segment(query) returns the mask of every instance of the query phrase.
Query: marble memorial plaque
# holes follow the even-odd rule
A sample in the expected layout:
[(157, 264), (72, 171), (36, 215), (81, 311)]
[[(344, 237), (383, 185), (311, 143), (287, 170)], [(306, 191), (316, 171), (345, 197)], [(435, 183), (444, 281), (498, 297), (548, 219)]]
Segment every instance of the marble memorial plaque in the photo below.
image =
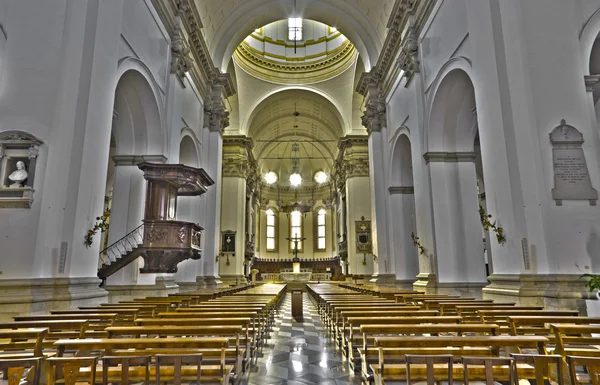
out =
[(582, 134), (574, 127), (566, 124), (566, 120), (562, 120), (560, 125), (554, 129), (550, 135), (550, 140), (553, 146), (552, 152), (553, 156), (554, 184), (552, 191), (552, 196), (557, 205), (561, 205), (563, 200), (589, 200), (590, 204), (594, 205), (598, 197), (597, 191), (592, 186), (587, 167), (583, 150), (581, 146), (583, 142)]

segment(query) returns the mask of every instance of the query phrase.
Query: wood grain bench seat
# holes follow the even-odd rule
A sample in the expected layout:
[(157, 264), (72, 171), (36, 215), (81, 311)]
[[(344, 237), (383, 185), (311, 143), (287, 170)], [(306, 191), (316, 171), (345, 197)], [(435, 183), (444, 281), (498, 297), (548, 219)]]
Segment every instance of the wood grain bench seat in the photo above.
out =
[[(242, 325), (217, 325), (185, 326), (163, 325), (159, 326), (140, 326), (118, 327), (110, 327), (106, 329), (110, 338), (139, 337), (143, 336), (147, 338), (156, 337), (164, 338), (165, 337), (230, 337), (230, 346), (228, 346), (228, 352), (234, 352), (234, 355), (225, 363), (236, 365), (235, 375), (241, 373), (241, 371), (246, 369), (245, 365), (247, 361), (247, 349), (246, 345), (241, 343), (241, 336), (244, 331)], [(208, 364), (215, 363), (215, 357), (209, 358), (205, 355), (203, 361)], [(211, 350), (219, 354), (220, 350)], [(219, 356), (215, 355), (218, 363)]]
[(481, 323), (491, 323), (498, 324), (500, 328), (499, 332), (503, 334), (511, 334), (507, 319), (508, 316), (541, 316), (549, 318), (559, 316), (577, 316), (579, 311), (571, 310), (544, 310), (512, 309), (508, 309), (478, 310), (477, 313), (479, 315)]
[[(536, 348), (540, 354), (546, 354), (545, 345), (549, 340), (545, 337), (537, 336), (436, 336), (403, 336), (399, 337), (375, 337), (375, 347), (378, 352), (378, 364), (370, 365), (376, 384), (382, 384), (386, 381), (406, 381), (406, 365), (398, 363), (387, 363), (388, 357), (396, 357), (408, 354), (432, 354), (431, 350), (437, 350), (442, 354), (451, 354), (457, 357), (469, 355), (485, 356), (485, 350), (474, 354), (469, 353), (481, 349), (489, 349), (491, 356), (498, 356), (501, 348), (508, 350), (518, 350), (523, 347)], [(476, 367), (469, 366), (469, 378), (480, 380), (484, 378)], [(516, 369), (524, 372), (523, 375), (529, 377), (534, 374), (534, 368), (528, 365), (520, 365)], [(456, 365), (458, 379), (462, 376), (462, 365)], [(501, 372), (494, 372), (495, 378), (502, 379), (501, 369), (495, 369)], [(440, 376), (445, 375), (440, 372)]]
[(87, 333), (91, 330), (100, 331), (104, 332), (104, 329), (109, 326), (113, 326), (116, 324), (117, 314), (115, 313), (92, 313), (94, 314), (87, 313), (85, 314), (56, 314), (17, 316), (13, 317), (14, 322), (44, 321), (54, 321), (77, 320), (86, 320), (89, 322), (86, 331)]
[[(456, 323), (440, 324), (362, 324), (360, 327), (361, 343), (358, 349), (358, 359), (360, 362), (363, 373), (367, 374), (370, 365), (376, 363), (379, 359), (375, 341), (379, 337), (384, 336), (421, 335), (425, 334), (436, 337), (442, 334), (452, 334), (455, 336), (461, 336), (464, 334), (469, 334), (493, 336), (497, 333), (498, 326), (491, 324), (460, 324)], [(386, 359), (397, 362), (403, 359), (403, 355), (408, 353), (401, 353), (395, 349), (394, 354), (388, 351)], [(477, 353), (485, 353), (482, 351), (477, 351)], [(476, 352), (470, 352), (471, 355)]]
[(550, 330), (555, 336), (554, 340), (556, 344), (555, 350), (555, 354), (559, 354), (564, 357), (569, 356), (600, 357), (600, 336), (592, 336), (592, 334), (600, 335), (600, 325), (584, 325), (560, 324), (550, 323)]
[[(202, 365), (201, 371), (203, 383), (210, 383), (229, 384), (230, 378), (234, 377), (235, 365), (226, 363), (232, 354), (229, 348), (229, 337), (191, 337), (189, 338), (127, 338), (59, 340), (55, 342), (59, 356), (63, 356), (64, 352), (68, 350), (78, 351), (82, 355), (89, 355), (97, 351), (98, 355), (113, 356), (132, 356), (143, 355), (154, 356), (158, 354), (186, 354), (201, 353), (209, 357), (214, 356), (216, 350), (220, 356), (218, 365)], [(143, 377), (143, 373), (132, 371), (130, 375), (130, 382), (134, 382)], [(109, 378), (120, 378), (119, 368), (110, 368)], [(83, 370), (80, 374), (82, 379), (88, 377)]]
[(50, 311), (50, 315), (79, 314), (83, 315), (94, 314), (116, 314), (115, 323), (129, 323), (133, 321), (137, 316), (139, 310), (134, 308), (108, 308), (106, 309), (80, 310), (76, 309), (62, 310), (56, 310)]
[(0, 330), (0, 359), (12, 359), (38, 357), (44, 357), (43, 348), (43, 340), (47, 337), (49, 330), (48, 328), (29, 328), (25, 329), (4, 329)]

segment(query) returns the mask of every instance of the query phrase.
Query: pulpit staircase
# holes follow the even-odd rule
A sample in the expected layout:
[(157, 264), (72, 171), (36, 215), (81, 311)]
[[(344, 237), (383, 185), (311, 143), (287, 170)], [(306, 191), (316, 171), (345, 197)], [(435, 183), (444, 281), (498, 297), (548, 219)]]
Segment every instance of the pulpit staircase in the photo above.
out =
[(143, 245), (144, 223), (108, 247), (100, 253), (100, 257), (101, 265), (98, 271), (98, 277), (104, 280), (108, 277), (140, 257), (143, 250), (141, 246)]
[(138, 168), (143, 171), (147, 183), (145, 208), (143, 224), (126, 235), (100, 253), (100, 259), (102, 263), (98, 271), (98, 277), (102, 279), (104, 283), (108, 277), (140, 257), (144, 259), (144, 264), (139, 273), (176, 273), (178, 264), (184, 260), (201, 258), (201, 235), (203, 228), (196, 223), (186, 222), (176, 220), (177, 196), (199, 196), (205, 193), (214, 182), (203, 169), (194, 168), (180, 164), (157, 164), (146, 162), (138, 163)]

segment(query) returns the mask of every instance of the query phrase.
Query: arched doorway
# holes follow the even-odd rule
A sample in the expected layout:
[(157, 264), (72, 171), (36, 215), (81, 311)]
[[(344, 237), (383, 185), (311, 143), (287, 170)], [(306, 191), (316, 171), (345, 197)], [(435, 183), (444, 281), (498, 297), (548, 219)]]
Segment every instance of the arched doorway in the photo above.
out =
[(399, 281), (403, 287), (412, 289), (412, 285), (418, 272), (418, 257), (417, 252), (412, 243), (411, 233), (416, 233), (415, 226), (415, 211), (412, 156), (410, 138), (403, 132), (399, 135), (393, 150), (389, 191), (392, 227), (391, 250), (393, 257), (389, 259), (395, 266), (390, 266), (389, 271), (395, 271), (397, 286)]
[[(167, 159), (162, 156), (163, 142), (160, 108), (151, 85), (141, 72), (131, 69), (123, 73), (116, 85), (113, 115), (111, 152), (107, 163), (109, 172), (107, 185), (112, 187), (112, 193), (106, 197), (111, 203), (110, 227), (108, 232), (107, 245), (109, 247), (125, 237), (140, 226), (144, 215), (145, 183), (142, 172), (138, 169), (137, 164), (142, 161), (163, 162)], [(137, 260), (106, 279), (108, 285), (119, 285), (135, 283), (154, 283), (154, 274), (149, 274), (143, 278), (138, 277), (141, 259)]]
[(435, 249), (437, 265), (438, 291), (469, 291), (483, 287), (487, 283), (484, 253), (484, 236), (479, 214), (479, 198), (478, 185), (483, 186), (483, 172), (478, 183), (477, 162), (481, 157), (477, 154), (478, 132), (474, 87), (467, 73), (461, 69), (452, 69), (443, 77), (434, 94), (429, 118), (428, 137), (428, 150), (425, 155), (425, 159), (428, 164), (431, 182)]

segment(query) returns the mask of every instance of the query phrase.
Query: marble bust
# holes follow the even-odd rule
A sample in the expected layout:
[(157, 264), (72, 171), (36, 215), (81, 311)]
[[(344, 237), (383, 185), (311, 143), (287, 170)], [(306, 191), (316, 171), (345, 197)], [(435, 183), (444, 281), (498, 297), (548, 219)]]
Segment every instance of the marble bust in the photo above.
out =
[(21, 161), (18, 161), (16, 165), (17, 169), (8, 176), (9, 180), (13, 182), (13, 184), (11, 184), (11, 187), (22, 187), (23, 182), (27, 179), (28, 175), (27, 171), (25, 169), (25, 163)]

